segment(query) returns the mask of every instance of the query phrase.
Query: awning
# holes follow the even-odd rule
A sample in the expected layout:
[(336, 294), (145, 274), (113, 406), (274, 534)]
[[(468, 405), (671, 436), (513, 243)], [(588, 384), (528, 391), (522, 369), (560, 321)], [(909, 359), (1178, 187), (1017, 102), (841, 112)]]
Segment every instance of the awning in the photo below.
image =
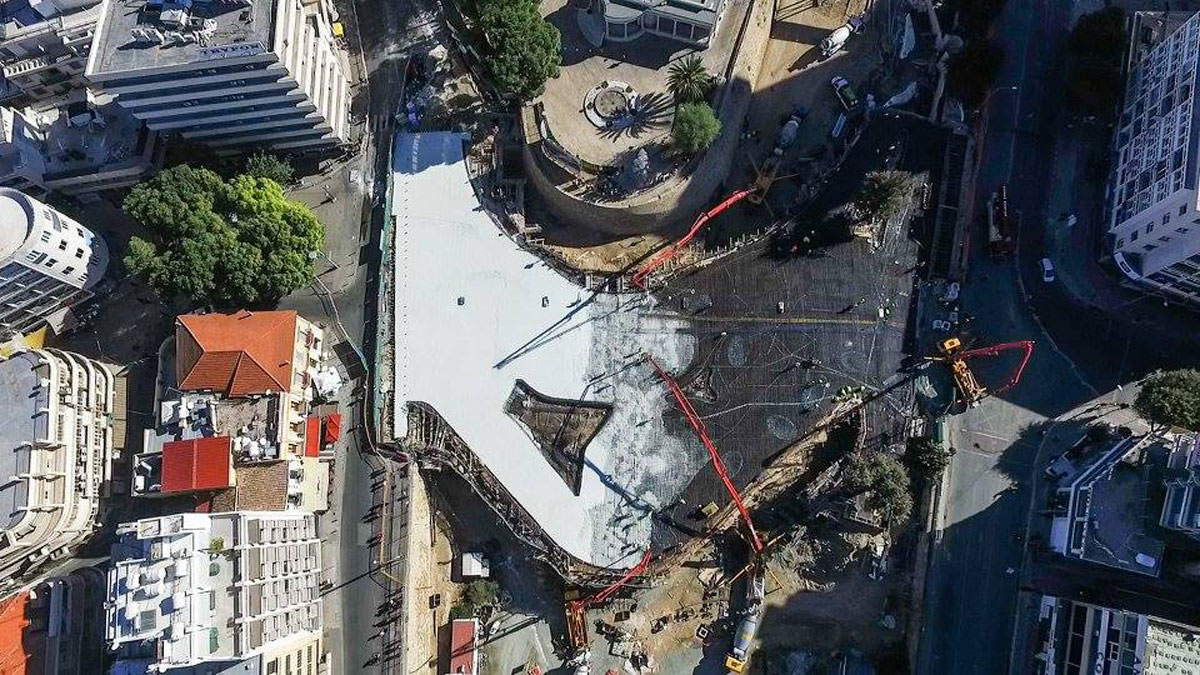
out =
[(323, 443), (332, 443), (338, 440), (340, 436), (342, 417), (339, 412), (326, 416), (326, 420), (323, 438)]
[(306, 419), (305, 448), (305, 456), (310, 457), (318, 457), (320, 449), (320, 431), (321, 421), (319, 417), (313, 416)]

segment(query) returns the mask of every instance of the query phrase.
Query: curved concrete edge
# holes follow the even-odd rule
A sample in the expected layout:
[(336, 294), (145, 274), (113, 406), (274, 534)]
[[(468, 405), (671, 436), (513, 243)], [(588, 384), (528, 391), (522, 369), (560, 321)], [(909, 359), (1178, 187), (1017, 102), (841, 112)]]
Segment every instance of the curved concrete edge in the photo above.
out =
[(599, 203), (581, 199), (560, 190), (542, 170), (541, 162), (535, 153), (541, 153), (542, 138), (531, 104), (521, 109), (521, 126), (524, 142), (522, 150), (523, 162), (528, 183), (546, 203), (552, 213), (569, 226), (587, 228), (621, 236), (628, 236), (660, 230), (703, 211), (717, 188), (728, 178), (739, 143), (739, 138), (751, 101), (770, 37), (774, 3), (756, 2), (746, 14), (737, 48), (731, 58), (733, 65), (718, 108), (718, 115), (722, 122), (721, 134), (690, 173), (675, 177), (656, 187), (621, 201)]

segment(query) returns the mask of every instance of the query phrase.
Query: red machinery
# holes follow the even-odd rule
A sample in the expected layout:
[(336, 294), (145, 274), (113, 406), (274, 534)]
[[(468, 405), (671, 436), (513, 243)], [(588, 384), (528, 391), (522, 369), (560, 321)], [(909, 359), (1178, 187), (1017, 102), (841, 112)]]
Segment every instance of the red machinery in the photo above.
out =
[(656, 269), (678, 254), (711, 219), (744, 198), (751, 194), (750, 190), (743, 189), (735, 192), (716, 206), (697, 217), (689, 231), (681, 239), (657, 254), (635, 272), (631, 280), (636, 287), (644, 288), (647, 277)]
[(567, 600), (566, 611), (568, 635), (573, 647), (578, 651), (586, 648), (588, 644), (587, 622), (585, 614), (587, 607), (602, 603), (628, 582), (645, 571), (652, 559), (650, 552), (646, 551), (639, 563), (629, 570), (625, 575), (615, 582), (592, 596)]
[[(1002, 393), (1010, 389), (1018, 383), (1032, 355), (1034, 342), (1026, 340), (998, 344), (987, 347), (969, 350), (964, 350), (960, 339), (956, 337), (944, 340), (938, 346), (942, 356), (935, 359), (946, 362), (950, 368), (957, 388), (965, 404), (972, 407), (989, 394)], [(991, 391), (979, 383), (966, 363), (967, 359), (983, 356), (989, 357), (996, 356), (1003, 352), (1018, 349), (1023, 350), (1022, 359), (1002, 385)]]
[(751, 545), (755, 557), (763, 550), (764, 546), (754, 526), (749, 513), (742, 500), (740, 494), (732, 481), (715, 445), (708, 436), (704, 423), (699, 417), (688, 399), (676, 382), (653, 358), (648, 356), (649, 361), (674, 395), (677, 403), (686, 416), (708, 451), (714, 468), (734, 502), (749, 532)]

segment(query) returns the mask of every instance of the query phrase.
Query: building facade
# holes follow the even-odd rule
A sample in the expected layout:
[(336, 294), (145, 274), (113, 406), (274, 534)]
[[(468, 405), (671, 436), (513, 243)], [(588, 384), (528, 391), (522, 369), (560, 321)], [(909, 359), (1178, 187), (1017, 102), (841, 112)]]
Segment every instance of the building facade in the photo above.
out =
[[(1108, 238), (1113, 260), (1132, 284), (1175, 300), (1194, 304), (1200, 296), (1200, 193), (1197, 189), (1197, 169), (1200, 158), (1200, 118), (1196, 103), (1200, 93), (1197, 78), (1197, 58), (1200, 54), (1200, 13), (1182, 21), (1164, 21), (1139, 12), (1135, 17), (1123, 107), (1115, 133), (1113, 173), (1109, 181)], [(1146, 45), (1145, 35), (1156, 36), (1157, 40)]]
[(1166, 491), (1160, 523), (1163, 527), (1185, 533), (1200, 540), (1200, 434), (1182, 434), (1177, 436), (1169, 454), (1165, 471), (1164, 486)]
[(186, 513), (139, 520), (119, 526), (108, 583), (106, 636), (111, 648), (120, 652), (123, 662), (143, 663), (142, 673), (255, 660), (262, 673), (310, 673), (308, 664), (324, 660), (322, 649), (322, 602), (319, 590), (321, 563), (315, 517), (308, 513), (237, 512), (222, 514)]
[(0, 101), (24, 105), (35, 104), (83, 88), (86, 83), (84, 73), (100, 14), (100, 0), (45, 0), (34, 3), (23, 0), (3, 0), (0, 4), (0, 64), (3, 76), (0, 86)]
[(1154, 616), (1043, 595), (1039, 620), (1040, 647), (1029, 670), (1037, 675), (1144, 675), (1194, 672), (1200, 660), (1200, 629), (1164, 620)]
[(113, 0), (105, 4), (86, 74), (90, 82), (156, 131), (173, 133), (223, 152), (249, 147), (267, 147), (278, 150), (324, 149), (346, 141), (349, 101), (348, 63), (333, 34), (333, 10), (329, 0), (243, 0), (238, 3), (206, 1), (167, 4), (158, 0)]
[(9, 334), (26, 334), (45, 325), (58, 328), (70, 307), (92, 297), (92, 290), (102, 279), (109, 261), (109, 252), (103, 239), (56, 210), (16, 190), (0, 187), (0, 220), (5, 226), (0, 232), (0, 329)]
[(7, 479), (0, 487), (0, 502), (8, 507), (0, 522), (0, 592), (14, 591), (32, 582), (42, 564), (65, 557), (97, 528), (101, 499), (106, 497), (112, 478), (111, 466), (115, 455), (112, 419), (116, 406), (115, 375), (104, 365), (81, 356), (57, 350), (35, 350), (17, 354), (0, 362), (0, 415), (6, 421), (0, 434), (2, 473)]
[(701, 47), (707, 46), (716, 30), (725, 6), (725, 0), (594, 0), (604, 19), (605, 39), (617, 42), (631, 41), (645, 34), (657, 35)]
[(115, 104), (96, 104), (85, 90), (79, 90), (58, 104), (40, 109), (0, 107), (0, 186), (16, 189), (36, 198), (54, 192), (78, 198), (86, 198), (100, 191), (129, 187), (139, 182), (161, 162), (164, 145), (158, 142), (158, 134)]
[(73, 571), (68, 575), (49, 578), (34, 588), (12, 595), (0, 602), (0, 673), (32, 675), (100, 675), (104, 672), (105, 652), (102, 633), (97, 628), (102, 625), (105, 590), (105, 574), (95, 567), (87, 567)]

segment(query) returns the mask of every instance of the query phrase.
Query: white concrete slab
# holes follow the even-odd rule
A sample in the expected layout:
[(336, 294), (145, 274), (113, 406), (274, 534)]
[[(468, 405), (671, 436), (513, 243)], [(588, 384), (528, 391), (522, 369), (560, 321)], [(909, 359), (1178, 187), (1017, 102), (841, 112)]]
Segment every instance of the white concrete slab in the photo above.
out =
[[(395, 333), (395, 427), (400, 435), (406, 428), (403, 401), (422, 401), (433, 406), (553, 538), (569, 552), (596, 565), (631, 565), (649, 542), (651, 512), (681, 489), (700, 466), (682, 442), (666, 433), (661, 416), (672, 401), (647, 364), (639, 362), (641, 354), (649, 351), (668, 369), (681, 369), (695, 354), (694, 340), (681, 332), (683, 321), (644, 312), (643, 301), (591, 296), (507, 238), (480, 207), (467, 177), (460, 135), (448, 133), (400, 134), (395, 141), (393, 212), (396, 216)], [(587, 447), (580, 496), (573, 494), (522, 428), (502, 410), (518, 378), (546, 396), (609, 402), (614, 408), (606, 424)]]

